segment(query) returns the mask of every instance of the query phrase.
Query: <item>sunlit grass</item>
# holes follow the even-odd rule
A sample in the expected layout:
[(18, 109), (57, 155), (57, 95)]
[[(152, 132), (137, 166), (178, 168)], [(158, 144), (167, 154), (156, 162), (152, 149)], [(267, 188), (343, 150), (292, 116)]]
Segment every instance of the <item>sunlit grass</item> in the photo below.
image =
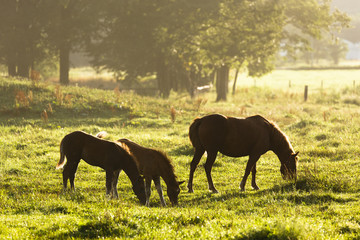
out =
[[(35, 86), (29, 81), (0, 78), (0, 239), (121, 239), (125, 238), (148, 239), (354, 239), (360, 234), (359, 156), (360, 152), (360, 112), (356, 100), (360, 95), (360, 89), (349, 86), (324, 87), (324, 91), (312, 92), (307, 102), (303, 102), (302, 76), (276, 71), (266, 86), (239, 85), (235, 96), (229, 95), (229, 101), (216, 103), (214, 91), (190, 99), (186, 94), (172, 93), (169, 99), (143, 97), (127, 92), (117, 93), (113, 90), (92, 89), (73, 86), (61, 87), (63, 97), (71, 94), (71, 102), (60, 102), (55, 85), (42, 82)], [(209, 193), (203, 166), (206, 156), (202, 159), (195, 173), (193, 194), (187, 193), (186, 183), (180, 186), (179, 207), (172, 207), (165, 196), (168, 207), (162, 208), (154, 187), (149, 208), (140, 205), (132, 191), (130, 181), (124, 173), (120, 174), (118, 189), (120, 200), (110, 200), (105, 195), (105, 171), (81, 162), (75, 179), (76, 193), (62, 192), (62, 174), (54, 169), (59, 158), (59, 143), (67, 133), (77, 130), (82, 130), (92, 134), (102, 131), (108, 131), (110, 140), (126, 137), (145, 146), (165, 151), (174, 163), (179, 180), (187, 180), (193, 151), (188, 138), (188, 126), (195, 117), (215, 112), (240, 117), (258, 114), (276, 122), (289, 137), (293, 146), (299, 153), (299, 173), (297, 182), (283, 180), (279, 172), (280, 162), (272, 152), (265, 153), (257, 163), (257, 182), (261, 190), (253, 191), (249, 179), (244, 193), (239, 191), (239, 186), (248, 158), (232, 158), (219, 154), (212, 171), (214, 183), (218, 190), (218, 194)], [(33, 93), (33, 101), (27, 106), (15, 107), (15, 90)], [(41, 118), (41, 112), (51, 103), (53, 110), (45, 123)], [(342, 72), (344, 80), (354, 77), (352, 70)], [(286, 78), (294, 78), (294, 85), (288, 90)], [(337, 80), (329, 73), (328, 77), (335, 85)], [(281, 81), (287, 86), (277, 89)], [(279, 82), (276, 74), (284, 74)], [(308, 72), (296, 71), (309, 77)]]

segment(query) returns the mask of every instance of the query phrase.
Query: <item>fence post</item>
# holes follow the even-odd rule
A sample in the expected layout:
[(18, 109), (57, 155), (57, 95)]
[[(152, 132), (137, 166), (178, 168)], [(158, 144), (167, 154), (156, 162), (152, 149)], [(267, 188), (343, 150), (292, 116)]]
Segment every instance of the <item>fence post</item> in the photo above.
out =
[(308, 85), (305, 85), (304, 94), (304, 101), (306, 102), (308, 98)]

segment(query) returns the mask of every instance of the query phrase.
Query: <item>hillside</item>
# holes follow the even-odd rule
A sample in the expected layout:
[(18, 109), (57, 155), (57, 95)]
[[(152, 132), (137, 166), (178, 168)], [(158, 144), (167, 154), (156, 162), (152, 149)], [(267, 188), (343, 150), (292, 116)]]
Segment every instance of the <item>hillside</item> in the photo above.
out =
[[(359, 83), (354, 81), (360, 70), (282, 71), (278, 70), (264, 78), (254, 80), (240, 81), (235, 95), (229, 97), (228, 102), (214, 102), (215, 96), (214, 90), (191, 99), (187, 94), (172, 93), (169, 99), (143, 97), (130, 92), (121, 92), (117, 90), (101, 90), (72, 86), (63, 87), (46, 82), (33, 82), (26, 80), (0, 77), (0, 239), (238, 239), (357, 239), (360, 233), (360, 159), (360, 90)], [(240, 192), (239, 185), (247, 164), (248, 157), (233, 158), (219, 153), (212, 169), (213, 182), (220, 193), (215, 194), (209, 193), (204, 167), (205, 155), (194, 174), (194, 193), (189, 193), (186, 184), (181, 185), (178, 206), (172, 206), (167, 195), (167, 185), (161, 180), (167, 206), (162, 208), (154, 185), (149, 207), (142, 206), (134, 194), (131, 183), (125, 173), (120, 174), (118, 185), (119, 199), (110, 199), (106, 194), (104, 170), (81, 161), (77, 170), (75, 180), (75, 192), (63, 191), (62, 172), (54, 169), (60, 157), (59, 148), (60, 142), (67, 133), (80, 130), (93, 134), (103, 130), (109, 133), (108, 140), (128, 138), (144, 146), (164, 151), (172, 161), (178, 180), (187, 182), (194, 151), (189, 141), (188, 130), (193, 118), (215, 113), (239, 117), (246, 117), (259, 114), (276, 123), (288, 137), (295, 150), (300, 152), (297, 170), (297, 181), (285, 180), (281, 177), (280, 170), (281, 163), (276, 155), (270, 151), (262, 156), (257, 163), (256, 181), (261, 189), (256, 191), (251, 188), (251, 177), (247, 180), (245, 192)], [(303, 96), (304, 84), (309, 84), (309, 96), (305, 103)]]

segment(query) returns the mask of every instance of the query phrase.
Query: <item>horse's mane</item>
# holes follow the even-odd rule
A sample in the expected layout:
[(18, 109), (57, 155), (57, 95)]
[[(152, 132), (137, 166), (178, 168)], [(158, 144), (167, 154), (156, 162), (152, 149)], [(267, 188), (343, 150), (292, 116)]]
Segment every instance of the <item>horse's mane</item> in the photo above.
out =
[(158, 154), (161, 157), (158, 159), (164, 163), (165, 167), (166, 167), (171, 171), (165, 171), (167, 172), (175, 178), (173, 179), (177, 179), (177, 176), (175, 174), (174, 166), (171, 159), (168, 157), (166, 153), (160, 150), (157, 150), (153, 149), (154, 153)]
[(128, 153), (132, 156), (133, 156), (133, 155), (129, 148), (125, 143), (121, 142), (117, 142), (115, 143), (121, 146), (121, 148), (122, 148)]
[(272, 129), (271, 133), (271, 137), (273, 141), (273, 143), (278, 143), (278, 147), (280, 145), (284, 145), (288, 146), (291, 151), (294, 152), (293, 148), (291, 144), (287, 135), (282, 131), (280, 129), (276, 123), (268, 120), (266, 120), (270, 125)]
[(119, 142), (114, 142), (127, 153), (133, 158), (135, 163), (137, 167), (138, 168), (139, 168), (139, 164), (137, 160), (136, 162), (136, 158), (135, 155), (131, 152), (129, 148), (125, 143)]
[[(155, 154), (159, 156), (158, 159), (164, 164), (161, 164), (161, 167), (165, 167), (166, 168), (165, 172), (167, 172), (172, 178), (177, 179), (177, 175), (176, 177), (175, 172), (174, 166), (171, 159), (168, 157), (166, 153), (160, 150), (153, 149), (151, 148), (147, 148), (150, 150)], [(132, 153), (131, 149), (127, 146), (126, 142), (118, 141), (117, 142), (118, 144), (126, 150), (129, 154), (135, 158), (137, 157)], [(128, 141), (130, 140), (125, 139)]]

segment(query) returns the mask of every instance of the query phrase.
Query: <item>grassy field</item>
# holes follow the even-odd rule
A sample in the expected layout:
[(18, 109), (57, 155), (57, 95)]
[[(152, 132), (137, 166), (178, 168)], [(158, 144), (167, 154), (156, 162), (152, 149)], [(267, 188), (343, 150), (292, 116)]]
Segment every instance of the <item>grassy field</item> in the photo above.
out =
[[(125, 238), (146, 239), (360, 239), (360, 143), (360, 103), (359, 70), (317, 71), (298, 71), (282, 70), (257, 80), (240, 77), (236, 95), (229, 95), (228, 102), (214, 103), (215, 96), (212, 92), (190, 99), (187, 94), (172, 94), (168, 100), (140, 96), (111, 90), (102, 90), (71, 86), (63, 87), (44, 82), (36, 83), (29, 81), (0, 77), (0, 239), (121, 239)], [(186, 183), (182, 185), (178, 207), (172, 207), (166, 195), (166, 185), (162, 182), (168, 207), (162, 207), (154, 187), (150, 207), (141, 206), (132, 191), (129, 179), (122, 172), (118, 183), (119, 200), (110, 200), (105, 195), (105, 171), (81, 162), (75, 179), (76, 193), (62, 193), (62, 173), (54, 169), (59, 159), (59, 143), (65, 135), (78, 129), (93, 134), (103, 130), (109, 132), (109, 140), (124, 137), (131, 139), (144, 146), (164, 150), (173, 161), (179, 180), (188, 180), (189, 168), (193, 150), (188, 139), (188, 126), (195, 117), (215, 112), (240, 117), (258, 114), (276, 122), (289, 137), (295, 150), (299, 152), (299, 174), (297, 183), (282, 180), (280, 173), (280, 162), (271, 151), (259, 158), (257, 180), (260, 190), (253, 191), (248, 180), (245, 193), (239, 192), (239, 184), (245, 169), (247, 158), (232, 158), (219, 154), (212, 171), (214, 183), (220, 193), (211, 195), (208, 189), (202, 160), (195, 174), (193, 194), (187, 193)], [(309, 85), (309, 98), (306, 103), (303, 99), (303, 88), (305, 84)], [(171, 115), (171, 108), (175, 109), (175, 114)]]

